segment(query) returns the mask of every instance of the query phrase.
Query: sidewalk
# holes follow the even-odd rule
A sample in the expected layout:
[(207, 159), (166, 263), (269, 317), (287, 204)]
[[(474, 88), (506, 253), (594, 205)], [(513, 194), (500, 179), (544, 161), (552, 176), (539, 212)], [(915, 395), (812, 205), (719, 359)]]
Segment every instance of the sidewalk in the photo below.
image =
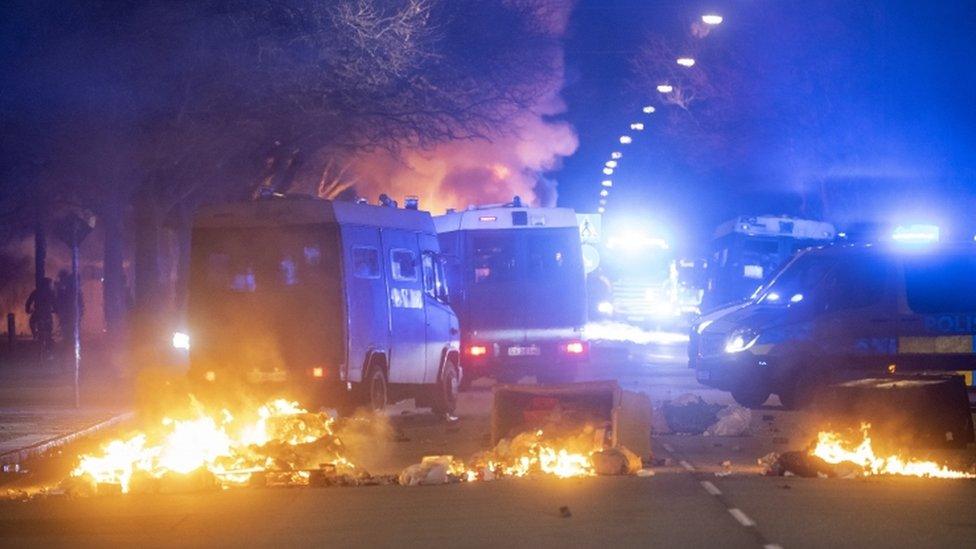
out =
[(3, 361), (0, 371), (0, 466), (18, 464), (33, 456), (119, 423), (131, 417), (131, 384), (106, 373), (97, 371), (83, 372), (80, 389), (81, 407), (74, 408), (74, 371), (57, 363), (45, 364)]

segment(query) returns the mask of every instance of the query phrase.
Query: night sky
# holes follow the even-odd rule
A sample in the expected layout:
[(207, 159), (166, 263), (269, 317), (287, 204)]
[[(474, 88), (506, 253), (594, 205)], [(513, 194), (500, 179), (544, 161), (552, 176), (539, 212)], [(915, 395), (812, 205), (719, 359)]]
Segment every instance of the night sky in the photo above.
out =
[[(971, 237), (976, 226), (968, 217), (976, 190), (976, 108), (972, 108), (976, 79), (971, 57), (976, 50), (976, 2), (877, 2), (744, 0), (736, 2), (582, 0), (574, 12), (566, 40), (567, 81), (563, 94), (568, 108), (565, 115), (580, 135), (580, 149), (553, 175), (559, 180), (560, 204), (587, 211), (595, 211), (602, 166), (612, 150), (624, 150), (625, 157), (616, 173), (607, 217), (626, 216), (637, 206), (648, 207), (657, 221), (673, 227), (678, 239), (701, 242), (720, 221), (738, 214), (782, 213), (826, 219), (843, 226), (858, 222), (932, 221), (954, 237)], [(656, 91), (634, 87), (630, 62), (649, 33), (658, 33), (678, 43), (686, 39), (690, 22), (709, 9), (725, 16), (725, 22), (705, 39), (710, 56), (720, 60), (728, 55), (747, 71), (749, 85), (733, 91), (735, 108), (740, 114), (722, 137), (733, 142), (734, 155), (675, 141), (671, 132), (681, 132), (680, 125), (667, 126), (667, 108), (656, 98)], [(656, 104), (659, 113), (643, 119), (648, 128), (627, 148), (615, 141), (631, 122), (642, 120), (641, 104)]]

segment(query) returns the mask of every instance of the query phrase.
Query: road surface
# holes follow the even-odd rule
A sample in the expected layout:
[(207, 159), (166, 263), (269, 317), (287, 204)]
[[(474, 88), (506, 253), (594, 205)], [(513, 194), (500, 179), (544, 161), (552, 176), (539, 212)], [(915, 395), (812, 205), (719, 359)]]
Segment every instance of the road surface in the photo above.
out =
[[(212, 493), (99, 497), (75, 500), (52, 497), (0, 502), (0, 545), (11, 547), (42, 545), (65, 546), (240, 546), (244, 545), (395, 546), (697, 546), (758, 547), (971, 546), (976, 535), (976, 482), (883, 478), (860, 480), (759, 477), (755, 459), (768, 451), (802, 448), (811, 437), (811, 419), (771, 407), (755, 415), (753, 436), (732, 438), (665, 435), (655, 437), (655, 453), (669, 462), (649, 478), (522, 479), (483, 483), (414, 487), (386, 486), (347, 488), (243, 489)], [(434, 452), (464, 456), (484, 446), (488, 426), (489, 391), (464, 393), (457, 422), (446, 422), (401, 405), (390, 411), (397, 429), (396, 441), (377, 448), (375, 467), (399, 468)], [(698, 387), (683, 360), (683, 346), (632, 349), (640, 359), (627, 365), (606, 353), (591, 378), (617, 378), (625, 388), (644, 390), (658, 400), (696, 391), (707, 400), (728, 403), (728, 395)]]

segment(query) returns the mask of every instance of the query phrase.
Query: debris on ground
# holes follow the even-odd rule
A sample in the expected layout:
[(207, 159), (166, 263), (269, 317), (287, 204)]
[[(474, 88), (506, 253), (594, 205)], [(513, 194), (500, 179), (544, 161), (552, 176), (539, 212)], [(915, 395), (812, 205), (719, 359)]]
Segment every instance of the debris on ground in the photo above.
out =
[(593, 464), (594, 471), (599, 475), (623, 475), (636, 474), (644, 468), (640, 458), (628, 449), (620, 447), (602, 450), (591, 454), (590, 458)]
[(572, 514), (569, 507), (567, 506), (561, 506), (559, 509), (560, 517), (563, 518), (568, 518), (572, 517)]
[(701, 434), (718, 420), (718, 412), (724, 408), (722, 405), (706, 403), (700, 396), (688, 393), (672, 401), (665, 402), (662, 407), (662, 411), (669, 428), (672, 432), (686, 434)]
[(789, 451), (781, 454), (773, 453), (768, 454), (759, 460), (759, 465), (764, 467), (763, 474), (767, 476), (796, 476), (808, 478), (822, 477), (827, 478), (838, 477), (838, 472), (836, 468), (822, 459), (804, 451)]
[(737, 405), (732, 405), (719, 410), (716, 415), (717, 421), (708, 427), (703, 434), (706, 436), (742, 436), (748, 432), (752, 417), (751, 410)]

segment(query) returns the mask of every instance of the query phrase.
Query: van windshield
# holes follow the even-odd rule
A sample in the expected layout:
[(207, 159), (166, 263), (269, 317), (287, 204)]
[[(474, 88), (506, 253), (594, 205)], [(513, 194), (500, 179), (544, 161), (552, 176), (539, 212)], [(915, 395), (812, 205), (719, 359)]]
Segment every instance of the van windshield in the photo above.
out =
[(833, 259), (811, 254), (803, 254), (790, 262), (774, 276), (770, 283), (758, 289), (752, 298), (757, 302), (774, 305), (796, 303), (804, 300), (804, 292), (809, 292), (818, 287), (835, 263)]
[(189, 306), (191, 327), (195, 344), (194, 354), (229, 363), (240, 362), (247, 367), (267, 368), (304, 367), (319, 365), (324, 361), (335, 363), (341, 359), (343, 315), (340, 288), (337, 231), (332, 227), (321, 225), (300, 226), (197, 229), (193, 233)]

